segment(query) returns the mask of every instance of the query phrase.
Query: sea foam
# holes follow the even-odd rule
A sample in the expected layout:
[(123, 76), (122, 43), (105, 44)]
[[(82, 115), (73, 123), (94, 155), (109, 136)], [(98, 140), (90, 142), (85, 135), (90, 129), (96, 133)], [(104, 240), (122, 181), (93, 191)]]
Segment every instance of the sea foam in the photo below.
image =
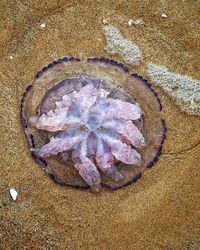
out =
[(165, 67), (150, 63), (148, 66), (147, 71), (148, 75), (153, 83), (156, 85), (160, 86), (167, 94), (173, 98), (179, 107), (189, 114), (193, 114), (200, 115), (200, 80), (193, 79), (193, 78), (187, 75), (181, 75), (181, 74), (169, 71), (169, 69)]
[(119, 54), (123, 57), (124, 61), (132, 65), (139, 65), (139, 64), (142, 59), (142, 54), (140, 48), (134, 43), (133, 42), (126, 39), (123, 36), (117, 28), (112, 25), (106, 25), (103, 27), (103, 31), (105, 35), (107, 40), (107, 44), (106, 49), (108, 53), (115, 54)]

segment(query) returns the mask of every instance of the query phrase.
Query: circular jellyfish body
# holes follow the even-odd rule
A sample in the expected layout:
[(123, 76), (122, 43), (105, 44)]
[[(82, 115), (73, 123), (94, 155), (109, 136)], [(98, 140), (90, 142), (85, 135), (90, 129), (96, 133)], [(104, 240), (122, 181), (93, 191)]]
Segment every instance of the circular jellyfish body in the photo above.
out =
[(37, 73), (35, 81), (25, 89), (21, 104), (21, 119), (28, 141), (31, 153), (41, 166), (55, 182), (66, 186), (86, 188), (90, 187), (94, 190), (104, 187), (115, 190), (135, 182), (146, 168), (151, 168), (159, 158), (166, 135), (166, 125), (160, 114), (162, 107), (158, 97), (148, 82), (138, 75), (128, 73), (128, 68), (122, 64), (115, 61), (103, 58), (90, 58), (85, 61), (75, 58), (69, 58), (65, 57), (51, 63), (41, 71)]

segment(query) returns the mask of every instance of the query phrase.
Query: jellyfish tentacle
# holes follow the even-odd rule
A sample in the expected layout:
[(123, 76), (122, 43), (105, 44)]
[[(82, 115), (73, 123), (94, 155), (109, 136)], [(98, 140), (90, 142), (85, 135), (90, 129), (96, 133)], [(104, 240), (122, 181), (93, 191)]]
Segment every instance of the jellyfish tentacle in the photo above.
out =
[(83, 112), (85, 112), (89, 111), (92, 106), (93, 106), (96, 101), (97, 97), (97, 89), (91, 84), (89, 84), (82, 88), (81, 88), (79, 92), (74, 92), (73, 96), (73, 100), (77, 103), (78, 103)]
[(87, 142), (85, 139), (81, 144), (80, 151), (74, 153), (79, 154), (74, 158), (75, 160), (75, 167), (78, 171), (80, 175), (86, 182), (90, 187), (100, 187), (100, 184), (101, 180), (100, 175), (95, 165), (87, 156), (88, 151), (87, 146)]
[(72, 96), (72, 94), (68, 94), (70, 95), (65, 95), (63, 96), (61, 101), (56, 102), (56, 106), (58, 109), (63, 108), (67, 108), (65, 109), (69, 108), (73, 101)]
[(40, 117), (34, 116), (30, 118), (29, 122), (35, 126), (39, 129), (44, 130), (51, 132), (55, 132), (64, 130), (68, 128), (69, 126), (78, 125), (83, 125), (83, 122), (81, 122), (80, 118), (71, 116), (69, 117), (67, 117), (66, 112), (63, 111), (58, 114), (52, 113), (50, 117), (48, 114), (44, 114), (41, 116)]
[(111, 119), (113, 120), (107, 120), (102, 123), (102, 127), (108, 129), (115, 129), (116, 132), (121, 135), (127, 140), (131, 142), (132, 145), (138, 148), (145, 146), (145, 143), (144, 138), (142, 134), (139, 130), (133, 123), (132, 121), (128, 121), (116, 119)]
[(98, 142), (97, 150), (95, 159), (96, 159), (97, 164), (100, 169), (104, 174), (112, 179), (117, 182), (123, 179), (123, 176), (118, 170), (114, 164), (114, 158), (112, 154), (108, 145), (101, 139), (99, 139)]
[(88, 152), (87, 150), (88, 157), (92, 156), (96, 154), (97, 146), (97, 138), (94, 133), (89, 133), (89, 135), (87, 141), (87, 146)]
[(109, 130), (111, 131), (102, 132), (98, 132), (100, 138), (101, 138), (110, 146), (112, 154), (113, 154), (116, 159), (127, 164), (141, 165), (141, 157), (139, 153), (135, 150), (131, 148), (131, 146), (124, 143), (117, 137), (115, 131)]
[(84, 137), (84, 135), (80, 134), (73, 137), (67, 137), (59, 138), (53, 137), (51, 138), (49, 143), (45, 144), (42, 148), (38, 149), (39, 148), (33, 148), (32, 151), (34, 153), (41, 157), (45, 157), (44, 158), (56, 155), (61, 152), (73, 149), (73, 147), (82, 141)]
[(119, 119), (132, 120), (136, 120), (140, 118), (142, 113), (142, 112), (139, 106), (135, 104), (133, 104), (119, 100), (110, 98), (103, 98), (99, 97), (97, 102), (94, 108), (94, 110), (98, 110), (100, 113), (103, 120), (110, 119)]

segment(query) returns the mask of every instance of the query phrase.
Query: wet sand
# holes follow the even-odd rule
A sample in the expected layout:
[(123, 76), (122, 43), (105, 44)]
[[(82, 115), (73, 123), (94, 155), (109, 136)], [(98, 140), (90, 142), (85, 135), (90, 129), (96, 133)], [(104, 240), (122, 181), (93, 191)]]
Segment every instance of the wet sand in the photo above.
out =
[[(167, 139), (160, 159), (152, 169), (146, 170), (142, 178), (135, 184), (114, 192), (105, 190), (96, 195), (87, 191), (61, 187), (48, 178), (45, 173), (32, 158), (29, 152), (27, 142), (20, 123), (19, 112), (20, 99), (26, 86), (34, 80), (35, 73), (54, 59), (65, 56), (76, 56), (83, 58), (94, 56), (105, 56), (123, 62), (121, 57), (117, 55), (110, 55), (105, 51), (106, 41), (102, 31), (102, 18), (108, 16), (112, 24), (119, 28), (125, 37), (133, 41), (141, 48), (143, 55), (143, 62), (137, 67), (128, 66), (131, 71), (138, 73), (147, 78), (146, 67), (150, 62), (169, 67), (173, 71), (200, 79), (200, 21), (199, 17), (200, 7), (200, 1), (140, 1), (103, 1), (87, 1), (83, 4), (72, 1), (23, 1), (8, 1), (2, 0), (0, 4), (1, 28), (0, 50), (1, 60), (0, 74), (1, 78), (0, 105), (1, 150), (0, 163), (0, 249), (121, 249), (200, 249), (200, 116), (190, 116), (183, 113), (159, 87), (154, 88), (160, 96), (163, 106), (163, 117), (167, 123)], [(128, 27), (127, 22), (128, 18), (142, 18), (145, 23), (143, 27)], [(20, 193), (15, 202), (10, 198), (9, 191), (13, 187)], [(167, 13), (168, 18), (162, 18), (161, 13)], [(45, 28), (40, 27), (42, 23), (46, 24)]]

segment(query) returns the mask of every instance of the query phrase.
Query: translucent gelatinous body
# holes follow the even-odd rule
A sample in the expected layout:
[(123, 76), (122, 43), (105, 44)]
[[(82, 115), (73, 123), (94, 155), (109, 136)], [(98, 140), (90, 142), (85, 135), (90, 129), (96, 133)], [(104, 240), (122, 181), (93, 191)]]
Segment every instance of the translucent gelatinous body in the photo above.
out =
[(166, 127), (161, 117), (161, 104), (156, 94), (145, 80), (134, 74), (129, 74), (127, 68), (122, 64), (115, 61), (103, 58), (90, 58), (86, 61), (81, 61), (76, 58), (63, 58), (50, 64), (37, 74), (36, 79), (26, 90), (22, 99), (21, 110), (22, 123), (29, 142), (31, 152), (35, 158), (48, 173), (50, 177), (60, 184), (78, 187), (91, 187), (97, 189), (101, 186), (116, 189), (136, 181), (141, 175), (145, 168), (151, 167), (157, 161), (162, 149), (162, 145), (165, 139)]

